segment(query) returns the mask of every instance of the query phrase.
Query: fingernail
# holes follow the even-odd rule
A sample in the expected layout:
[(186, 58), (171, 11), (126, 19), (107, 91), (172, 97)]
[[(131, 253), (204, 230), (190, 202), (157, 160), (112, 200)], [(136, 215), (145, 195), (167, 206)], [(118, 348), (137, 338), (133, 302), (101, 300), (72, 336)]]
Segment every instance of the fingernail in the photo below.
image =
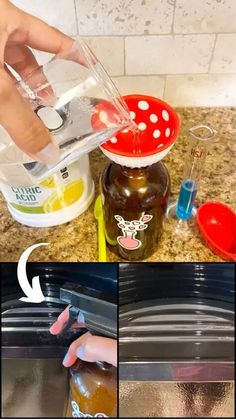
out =
[(78, 317), (77, 316), (77, 321), (80, 323), (85, 323), (85, 319), (84, 316), (80, 310)]
[(49, 329), (49, 331), (52, 335), (54, 332), (54, 328), (55, 330), (54, 323)]
[(63, 310), (59, 316), (58, 315), (57, 321), (64, 320), (64, 319), (67, 315), (66, 314), (67, 311), (69, 311), (69, 307), (71, 306), (69, 306), (64, 310)]
[(68, 366), (67, 365), (69, 361), (69, 354), (67, 353), (64, 358), (62, 363), (63, 363), (64, 366)]
[(51, 334), (58, 334), (58, 333), (60, 329), (60, 325), (58, 321), (56, 321), (56, 322), (52, 324), (49, 330)]
[(85, 354), (84, 355), (84, 350), (82, 346), (80, 346), (76, 351), (76, 355), (78, 358), (83, 359)]
[(53, 163), (58, 161), (59, 159), (59, 148), (55, 143), (51, 142), (47, 144), (48, 145), (37, 153), (35, 154), (35, 158), (41, 162), (44, 163)]

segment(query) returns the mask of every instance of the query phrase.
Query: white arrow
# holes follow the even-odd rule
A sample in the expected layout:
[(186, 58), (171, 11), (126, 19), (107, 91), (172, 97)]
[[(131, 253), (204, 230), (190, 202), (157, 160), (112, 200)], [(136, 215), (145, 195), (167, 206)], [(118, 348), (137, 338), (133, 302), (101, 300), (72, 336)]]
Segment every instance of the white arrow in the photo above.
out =
[(32, 280), (32, 288), (30, 285), (27, 275), (26, 270), (26, 266), (28, 258), (31, 252), (39, 246), (47, 245), (50, 243), (40, 243), (31, 246), (27, 249), (24, 251), (19, 260), (17, 268), (17, 275), (19, 284), (21, 287), (26, 296), (19, 299), (23, 301), (31, 303), (40, 303), (45, 300), (45, 298), (42, 292), (40, 283), (39, 278), (39, 276), (33, 277)]

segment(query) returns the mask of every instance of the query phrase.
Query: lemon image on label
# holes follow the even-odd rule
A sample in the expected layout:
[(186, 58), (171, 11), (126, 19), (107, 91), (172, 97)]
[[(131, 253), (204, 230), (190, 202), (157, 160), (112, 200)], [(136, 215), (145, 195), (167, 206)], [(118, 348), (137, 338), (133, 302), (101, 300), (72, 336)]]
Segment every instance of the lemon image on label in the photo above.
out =
[(50, 177), (46, 179), (39, 184), (42, 186), (48, 188), (55, 188), (57, 186), (57, 182), (56, 181), (53, 177)]
[(44, 212), (47, 213), (60, 210), (73, 204), (80, 199), (84, 191), (84, 185), (82, 180), (81, 179), (69, 183), (63, 188), (61, 189), (60, 193), (56, 192), (51, 195), (44, 201), (43, 206)]

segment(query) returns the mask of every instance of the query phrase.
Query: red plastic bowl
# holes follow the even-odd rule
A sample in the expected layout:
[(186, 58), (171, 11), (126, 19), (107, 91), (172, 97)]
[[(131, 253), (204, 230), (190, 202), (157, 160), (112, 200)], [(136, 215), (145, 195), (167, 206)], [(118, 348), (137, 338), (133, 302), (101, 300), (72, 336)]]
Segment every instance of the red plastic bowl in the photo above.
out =
[[(138, 157), (143, 157), (155, 154), (165, 155), (173, 145), (178, 135), (180, 127), (179, 117), (172, 107), (165, 102), (154, 97), (143, 95), (128, 95), (123, 98), (130, 112), (131, 117), (138, 127), (139, 133), (139, 153)], [(134, 157), (134, 136), (132, 131), (128, 130), (124, 130), (116, 134), (116, 136), (104, 143), (101, 148), (111, 153), (129, 157)], [(104, 121), (116, 122), (116, 116), (112, 105), (105, 101), (101, 101), (97, 107), (97, 111), (92, 118), (92, 126), (96, 130), (105, 128)], [(106, 118), (103, 117), (105, 113)]]
[(224, 204), (219, 202), (212, 202), (203, 203), (199, 208), (197, 212), (197, 220), (201, 233), (207, 244), (211, 249), (214, 252), (224, 259), (236, 261), (236, 215), (231, 208)]

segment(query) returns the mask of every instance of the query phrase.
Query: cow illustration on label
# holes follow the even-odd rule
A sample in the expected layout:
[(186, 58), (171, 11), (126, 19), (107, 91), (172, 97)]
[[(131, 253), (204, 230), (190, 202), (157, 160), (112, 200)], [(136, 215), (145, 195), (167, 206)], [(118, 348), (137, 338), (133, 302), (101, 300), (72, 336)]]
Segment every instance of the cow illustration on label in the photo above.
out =
[(141, 216), (140, 220), (125, 221), (122, 216), (118, 215), (113, 216), (118, 222), (118, 226), (122, 231), (123, 236), (119, 236), (118, 235), (117, 240), (120, 246), (128, 250), (135, 250), (139, 248), (142, 244), (141, 240), (135, 238), (137, 234), (138, 231), (141, 231), (147, 229), (148, 227), (147, 223), (153, 218), (153, 216), (148, 214)]

